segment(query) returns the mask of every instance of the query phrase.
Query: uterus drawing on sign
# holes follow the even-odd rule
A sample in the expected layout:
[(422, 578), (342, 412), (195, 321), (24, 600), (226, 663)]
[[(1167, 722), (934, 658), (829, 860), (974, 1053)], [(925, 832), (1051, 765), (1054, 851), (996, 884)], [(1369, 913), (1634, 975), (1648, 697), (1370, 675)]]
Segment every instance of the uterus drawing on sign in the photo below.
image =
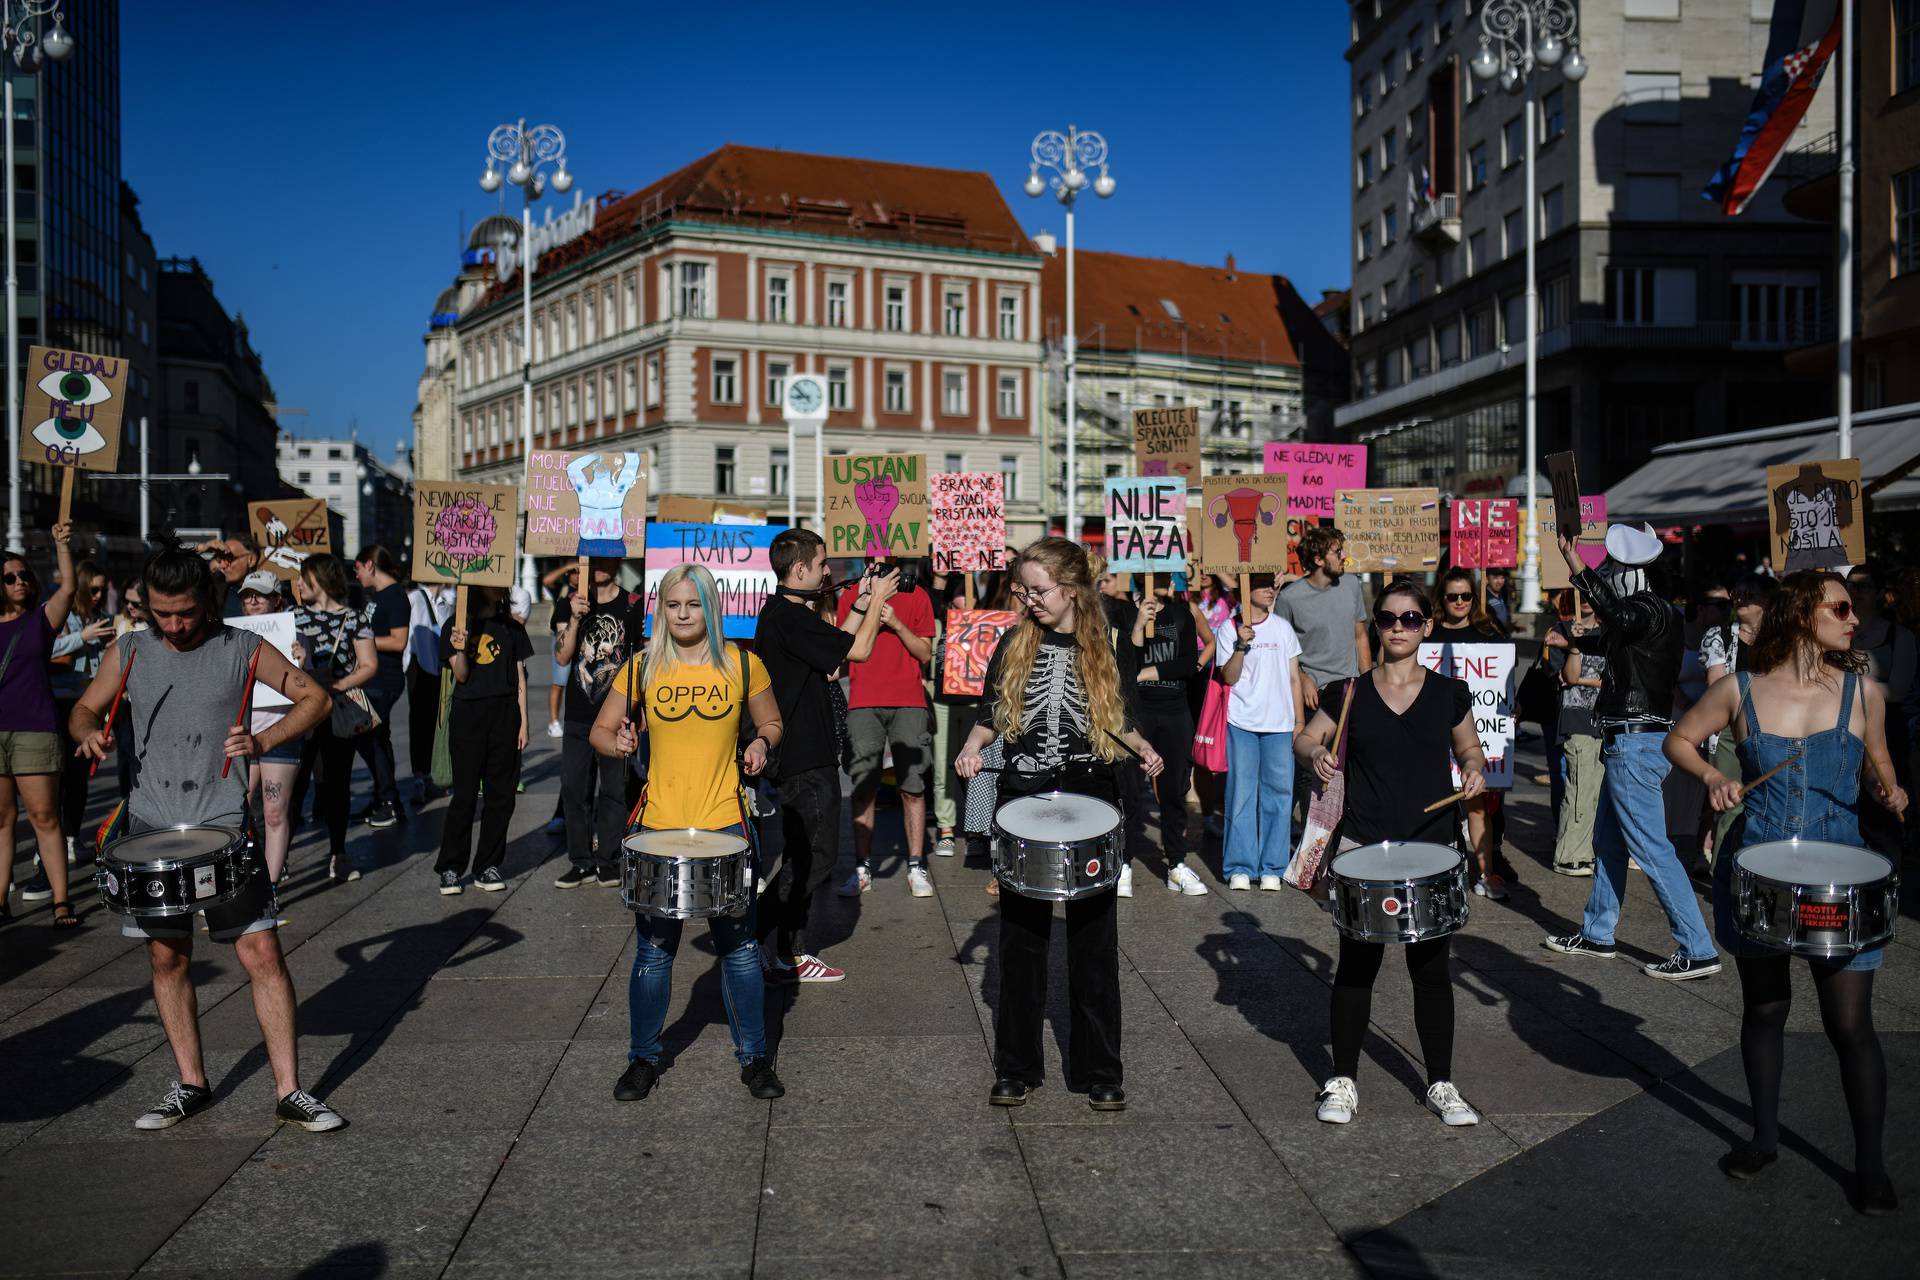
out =
[[(1226, 527), (1230, 520), (1237, 544), (1239, 560), (1244, 563), (1252, 560), (1253, 545), (1260, 525), (1273, 525), (1280, 513), (1280, 499), (1273, 492), (1249, 488), (1239, 488), (1214, 498), (1208, 509), (1207, 515), (1217, 527)], [(1272, 504), (1272, 510), (1265, 509), (1268, 503)]]
[(866, 524), (866, 543), (863, 554), (867, 559), (881, 558), (887, 555), (887, 533), (894, 513), (900, 505), (901, 495), (891, 476), (883, 476), (875, 480), (860, 483), (855, 486), (855, 501)]
[[(582, 454), (568, 463), (567, 474), (577, 494), (580, 512), (578, 555), (621, 558), (627, 554), (624, 532), (624, 506), (628, 494), (638, 482), (642, 474), (639, 454), (630, 452), (616, 455)], [(607, 462), (615, 456), (621, 465), (617, 472)]]

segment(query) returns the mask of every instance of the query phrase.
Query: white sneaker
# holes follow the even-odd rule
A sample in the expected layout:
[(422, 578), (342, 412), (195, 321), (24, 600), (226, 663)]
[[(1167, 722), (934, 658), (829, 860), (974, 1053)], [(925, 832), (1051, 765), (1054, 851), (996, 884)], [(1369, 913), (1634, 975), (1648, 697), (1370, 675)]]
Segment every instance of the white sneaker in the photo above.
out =
[(1345, 1076), (1336, 1076), (1327, 1081), (1320, 1096), (1316, 1116), (1322, 1122), (1334, 1124), (1347, 1124), (1357, 1109), (1357, 1087), (1353, 1079)]
[(1253, 886), (1249, 875), (1244, 873), (1234, 873), (1229, 878), (1228, 889), (1241, 891), (1248, 890)]
[(76, 865), (77, 861), (76, 839), (69, 836), (66, 840), (66, 859), (69, 866)]
[(1133, 875), (1131, 863), (1124, 863), (1121, 868), (1116, 887), (1117, 896), (1127, 898), (1133, 897)]
[(1279, 891), (1284, 887), (1281, 875), (1265, 874), (1260, 877), (1260, 889), (1264, 891)]
[(840, 885), (837, 891), (838, 896), (845, 898), (855, 898), (870, 890), (872, 879), (870, 870), (865, 867), (859, 867)]
[(956, 852), (956, 837), (950, 833), (938, 835), (934, 847), (934, 855), (940, 857), (954, 857)]
[(1476, 1126), (1480, 1120), (1478, 1113), (1465, 1101), (1454, 1084), (1449, 1081), (1441, 1081), (1432, 1085), (1426, 1094), (1426, 1104), (1429, 1110), (1441, 1118), (1446, 1125), (1453, 1127)]
[(924, 866), (914, 866), (909, 868), (907, 879), (909, 889), (912, 896), (917, 898), (932, 897), (934, 892), (930, 876)]
[(550, 720), (547, 725), (546, 733), (549, 738), (558, 739), (563, 737), (564, 732), (562, 722), (555, 720)]
[(1166, 882), (1168, 890), (1188, 896), (1205, 896), (1209, 891), (1206, 886), (1192, 869), (1184, 863), (1176, 865), (1170, 872)]
[(1473, 884), (1473, 893), (1494, 901), (1506, 901), (1509, 895), (1505, 887), (1504, 878), (1496, 874), (1489, 874)]

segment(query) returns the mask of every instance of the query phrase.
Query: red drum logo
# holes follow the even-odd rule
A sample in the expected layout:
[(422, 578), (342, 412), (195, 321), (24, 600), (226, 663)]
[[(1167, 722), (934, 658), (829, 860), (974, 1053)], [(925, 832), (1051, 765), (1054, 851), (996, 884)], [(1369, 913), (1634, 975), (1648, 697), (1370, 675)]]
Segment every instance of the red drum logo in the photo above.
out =
[(1400, 899), (1390, 895), (1382, 901), (1381, 906), (1383, 912), (1390, 917), (1396, 917), (1401, 914), (1403, 905)]
[(1087, 862), (1084, 871), (1085, 876), (1090, 879), (1098, 876), (1100, 872), (1102, 863), (1097, 859), (1092, 859)]

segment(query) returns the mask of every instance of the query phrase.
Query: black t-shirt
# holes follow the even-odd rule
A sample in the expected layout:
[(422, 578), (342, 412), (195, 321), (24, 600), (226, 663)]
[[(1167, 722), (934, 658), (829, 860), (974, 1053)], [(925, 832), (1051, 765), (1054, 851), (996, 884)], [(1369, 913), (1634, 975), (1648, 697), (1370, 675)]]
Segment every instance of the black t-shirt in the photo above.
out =
[[(517, 666), (532, 656), (532, 645), (525, 628), (509, 619), (490, 618), (482, 622), (469, 621), (468, 654), (470, 663), (468, 680), (455, 682), (452, 695), (455, 699), (466, 700), (516, 696), (518, 689)], [(453, 654), (451, 639), (454, 623), (450, 618), (441, 631), (440, 650), (443, 663), (450, 662)]]
[(579, 629), (565, 691), (564, 719), (569, 722), (591, 725), (621, 666), (630, 655), (628, 617), (630, 609), (626, 591), (617, 592), (612, 603), (594, 602), (585, 615), (576, 620), (567, 612), (568, 625)]
[[(1456, 809), (1451, 806), (1429, 815), (1420, 810), (1455, 791), (1449, 764), (1453, 727), (1471, 715), (1472, 695), (1466, 682), (1427, 671), (1418, 694), (1403, 715), (1396, 715), (1380, 695), (1371, 672), (1355, 678), (1355, 694), (1346, 719), (1346, 804), (1341, 836), (1364, 845), (1389, 840), (1455, 845)], [(1345, 680), (1322, 690), (1320, 707), (1336, 717), (1346, 695)]]
[(783, 732), (778, 755), (778, 769), (783, 778), (812, 769), (837, 767), (838, 744), (827, 679), (845, 660), (856, 637), (824, 619), (812, 608), (777, 593), (769, 596), (757, 621), (754, 649), (769, 673), (782, 720)]
[[(411, 624), (411, 608), (404, 586), (396, 583), (368, 593), (368, 616), (376, 641), (387, 638), (396, 628), (406, 634)], [(396, 690), (404, 685), (404, 652), (378, 651), (378, 671), (371, 683), (385, 690)]]
[[(1192, 611), (1184, 600), (1174, 599), (1164, 602), (1155, 623), (1155, 633), (1137, 648), (1132, 644), (1133, 625), (1137, 617), (1129, 617), (1126, 628), (1119, 636), (1119, 662), (1122, 679), (1134, 683), (1141, 702), (1170, 706), (1187, 704), (1187, 680), (1197, 671), (1199, 649)], [(1138, 672), (1148, 666), (1157, 667), (1157, 681), (1138, 680)]]

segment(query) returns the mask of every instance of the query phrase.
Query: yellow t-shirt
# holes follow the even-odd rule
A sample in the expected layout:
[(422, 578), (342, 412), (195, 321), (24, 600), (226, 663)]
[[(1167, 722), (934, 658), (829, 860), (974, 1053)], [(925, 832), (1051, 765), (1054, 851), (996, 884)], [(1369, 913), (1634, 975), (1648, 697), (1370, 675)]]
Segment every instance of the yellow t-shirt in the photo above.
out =
[[(736, 754), (742, 705), (739, 672), (730, 675), (709, 663), (697, 666), (679, 665), (663, 677), (652, 670), (644, 671), (646, 725), (649, 735), (648, 781), (641, 823), (648, 828), (718, 830), (741, 823)], [(757, 656), (734, 647), (733, 654), (746, 660), (749, 697), (770, 688), (770, 676)], [(623, 697), (629, 694), (631, 663), (616, 674), (611, 693)]]

